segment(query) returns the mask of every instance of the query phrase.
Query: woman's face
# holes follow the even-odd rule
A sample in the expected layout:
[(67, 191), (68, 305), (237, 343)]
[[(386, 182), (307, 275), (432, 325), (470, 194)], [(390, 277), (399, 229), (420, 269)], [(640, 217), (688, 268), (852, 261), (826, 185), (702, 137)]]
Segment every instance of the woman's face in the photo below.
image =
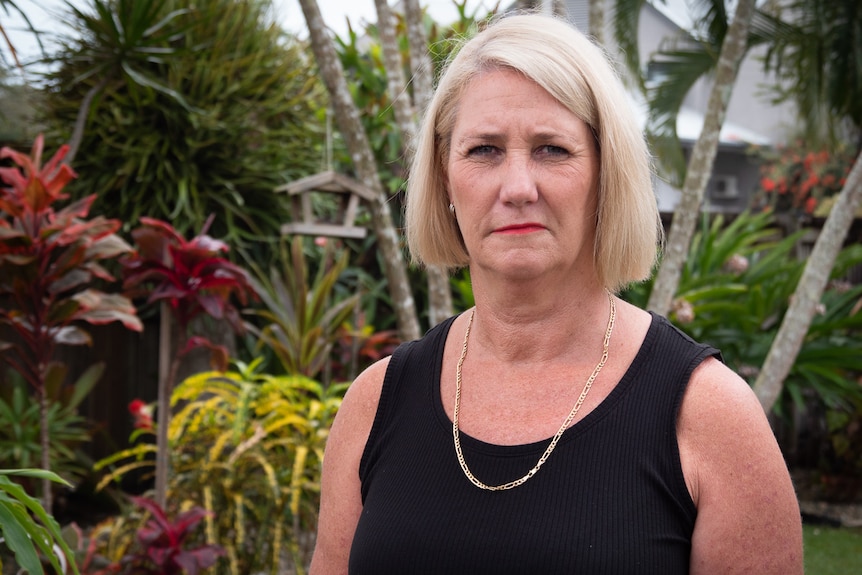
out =
[(593, 254), (595, 231), (599, 159), (591, 129), (537, 84), (512, 70), (500, 69), (482, 74), (469, 84), (462, 95), (452, 133), (449, 156), (445, 164), (445, 177), (450, 201), (455, 205), (457, 219), (470, 259), (471, 272), (498, 274), (511, 279), (532, 279), (548, 273), (595, 274)]

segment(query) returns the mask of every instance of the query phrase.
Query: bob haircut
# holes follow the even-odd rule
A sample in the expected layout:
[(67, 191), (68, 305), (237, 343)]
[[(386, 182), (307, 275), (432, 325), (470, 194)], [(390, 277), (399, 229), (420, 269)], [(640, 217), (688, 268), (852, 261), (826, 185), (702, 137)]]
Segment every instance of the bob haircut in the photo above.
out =
[(503, 68), (516, 71), (539, 85), (593, 130), (600, 156), (594, 256), (598, 277), (604, 287), (613, 291), (650, 276), (662, 238), (662, 229), (652, 185), (652, 170), (647, 146), (623, 87), (604, 52), (568, 23), (555, 17), (536, 14), (502, 16), (466, 42), (448, 63), (426, 112), (417, 139), (406, 195), (406, 223), (408, 244), (413, 262), (453, 269), (468, 265), (470, 261), (456, 220), (450, 212), (444, 172), (462, 94), (474, 79), (486, 72)]

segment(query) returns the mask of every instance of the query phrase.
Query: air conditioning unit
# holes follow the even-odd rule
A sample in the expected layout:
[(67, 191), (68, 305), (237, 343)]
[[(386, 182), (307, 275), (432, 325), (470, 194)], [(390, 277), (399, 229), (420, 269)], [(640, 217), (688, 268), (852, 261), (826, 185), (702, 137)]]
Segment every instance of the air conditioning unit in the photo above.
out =
[(733, 175), (723, 174), (715, 174), (712, 179), (712, 187), (710, 197), (715, 200), (731, 200), (739, 198), (740, 194), (737, 181), (737, 177)]

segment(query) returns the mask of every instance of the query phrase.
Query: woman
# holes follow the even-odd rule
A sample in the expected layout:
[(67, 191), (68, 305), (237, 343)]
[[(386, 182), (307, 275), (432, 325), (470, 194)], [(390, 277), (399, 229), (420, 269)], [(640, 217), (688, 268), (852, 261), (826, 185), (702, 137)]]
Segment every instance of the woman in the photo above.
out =
[(362, 373), (349, 390), (331, 431), (324, 464), (319, 532), (311, 573), (470, 573), (592, 573), (801, 574), (801, 520), (790, 478), (764, 414), (748, 385), (719, 361), (717, 350), (693, 342), (663, 319), (616, 299), (613, 291), (649, 275), (661, 235), (646, 149), (622, 88), (601, 52), (568, 24), (546, 16), (522, 15), (500, 19), (463, 46), (442, 77), (419, 136), (408, 190), (407, 231), (413, 257), (425, 264), (470, 268), (476, 308), (446, 321)]

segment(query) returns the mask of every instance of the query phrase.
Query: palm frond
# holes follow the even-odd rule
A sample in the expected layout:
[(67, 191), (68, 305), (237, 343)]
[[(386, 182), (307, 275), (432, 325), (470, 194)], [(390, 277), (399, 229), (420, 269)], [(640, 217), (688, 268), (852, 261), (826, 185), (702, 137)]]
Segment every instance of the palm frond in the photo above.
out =
[(657, 79), (647, 84), (647, 99), (649, 110), (647, 133), (654, 151), (665, 174), (673, 184), (680, 185), (685, 176), (685, 161), (677, 133), (677, 118), (687, 95), (697, 81), (714, 70), (717, 62), (720, 46), (702, 43), (687, 42), (685, 46), (662, 50), (655, 54), (650, 64), (656, 73)]

